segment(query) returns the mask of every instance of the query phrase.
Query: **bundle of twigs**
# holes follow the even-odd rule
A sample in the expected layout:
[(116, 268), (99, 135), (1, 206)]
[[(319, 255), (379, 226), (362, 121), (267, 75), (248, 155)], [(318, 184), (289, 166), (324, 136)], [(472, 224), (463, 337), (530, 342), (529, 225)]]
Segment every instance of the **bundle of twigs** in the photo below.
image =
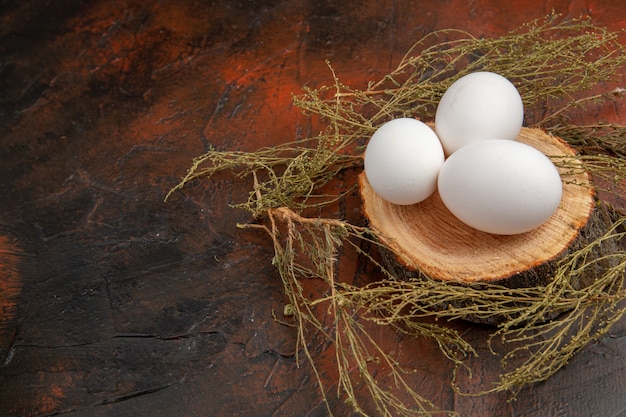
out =
[[(626, 178), (626, 126), (599, 122), (583, 126), (570, 123), (570, 117), (590, 106), (621, 98), (623, 90), (614, 88), (601, 95), (589, 92), (600, 83), (613, 81), (626, 62), (626, 52), (616, 35), (583, 19), (563, 21), (553, 14), (498, 38), (478, 38), (457, 30), (444, 30), (432, 33), (415, 43), (392, 73), (360, 90), (341, 83), (330, 67), (334, 83), (317, 89), (307, 89), (293, 100), (304, 112), (319, 115), (328, 121), (328, 129), (316, 137), (250, 152), (212, 150), (195, 159), (187, 175), (168, 194), (197, 179), (209, 179), (217, 172), (227, 170), (252, 184), (248, 200), (235, 205), (250, 212), (264, 222), (239, 226), (265, 229), (276, 250), (272, 261), (280, 274), (288, 300), (283, 319), (298, 328), (298, 351), (307, 358), (319, 380), (315, 355), (309, 349), (309, 342), (320, 335), (334, 344), (339, 377), (338, 390), (358, 412), (369, 415), (355, 389), (365, 386), (377, 416), (440, 415), (444, 412), (411, 388), (410, 375), (367, 329), (371, 324), (385, 326), (406, 334), (435, 339), (443, 355), (459, 367), (468, 367), (466, 360), (477, 352), (448, 322), (462, 317), (505, 317), (492, 331), (489, 342), (500, 339), (508, 349), (501, 354), (502, 373), (491, 389), (466, 394), (480, 395), (489, 392), (508, 390), (514, 394), (525, 385), (549, 378), (588, 343), (602, 336), (626, 313), (626, 291), (624, 287), (626, 256), (622, 243), (626, 230), (626, 216), (609, 208), (605, 212), (609, 219), (594, 239), (565, 257), (546, 285), (527, 288), (508, 288), (496, 284), (464, 285), (422, 277), (412, 280), (400, 279), (371, 251), (363, 252), (363, 241), (371, 248), (388, 249), (373, 229), (335, 218), (320, 216), (326, 206), (344, 198), (352, 189), (347, 186), (335, 193), (324, 192), (342, 170), (357, 176), (362, 164), (362, 145), (378, 126), (394, 117), (413, 117), (428, 121), (433, 119), (436, 106), (444, 91), (459, 77), (478, 70), (497, 72), (513, 82), (522, 95), (527, 114), (526, 123), (558, 135), (581, 153), (574, 164), (567, 158), (553, 159), (560, 168), (582, 169), (607, 183), (621, 184)], [(336, 275), (340, 247), (352, 247), (380, 270), (382, 280), (362, 286), (340, 281)], [(594, 282), (579, 289), (570, 283), (600, 262), (611, 263)], [(328, 291), (312, 298), (304, 288), (308, 278), (321, 279)], [(381, 384), (374, 375), (383, 366), (394, 383)], [(599, 259), (593, 250), (610, 242), (613, 249)], [(544, 320), (550, 309), (567, 312), (551, 320)]]

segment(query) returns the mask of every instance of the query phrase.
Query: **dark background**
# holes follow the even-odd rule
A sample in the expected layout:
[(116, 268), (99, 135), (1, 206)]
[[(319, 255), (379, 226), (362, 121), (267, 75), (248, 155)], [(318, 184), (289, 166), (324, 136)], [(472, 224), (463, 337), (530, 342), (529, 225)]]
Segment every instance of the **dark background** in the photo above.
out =
[[(236, 222), (250, 222), (249, 213), (228, 206), (245, 199), (250, 186), (225, 174), (209, 182), (196, 182), (164, 203), (165, 194), (188, 169), (191, 159), (210, 148), (250, 150), (315, 134), (322, 128), (292, 106), (292, 93), (333, 82), (324, 60), (330, 60), (342, 82), (361, 87), (387, 73), (415, 41), (435, 29), (459, 28), (478, 36), (497, 36), (554, 10), (566, 17), (590, 16), (593, 22), (617, 31), (626, 26), (626, 10), (621, 1), (551, 1), (445, 0), (439, 1), (152, 1), (4, 0), (0, 4), (0, 416), (326, 416), (312, 371), (306, 364), (298, 369), (294, 355), (296, 331), (273, 320), (272, 311), (282, 312), (285, 301), (279, 277), (271, 262), (273, 252), (269, 240), (260, 232), (236, 229)], [(451, 366), (431, 343), (393, 336), (388, 343), (415, 363), (414, 388), (445, 409), (457, 410), (461, 416), (626, 416), (626, 320), (620, 321), (605, 338), (589, 346), (549, 381), (524, 389), (513, 403), (505, 393), (475, 398), (456, 395), (450, 387)], [(312, 341), (311, 348), (319, 356), (330, 407), (339, 417), (351, 412), (337, 397), (332, 348)], [(463, 383), (482, 385), (499, 372), (498, 362), (485, 351), (474, 363), (474, 380)], [(589, 118), (626, 123), (623, 103), (597, 109)], [(358, 200), (338, 209), (336, 216), (358, 218)], [(465, 324), (468, 339), (483, 340), (487, 330)], [(356, 269), (354, 257), (344, 260), (347, 269)]]

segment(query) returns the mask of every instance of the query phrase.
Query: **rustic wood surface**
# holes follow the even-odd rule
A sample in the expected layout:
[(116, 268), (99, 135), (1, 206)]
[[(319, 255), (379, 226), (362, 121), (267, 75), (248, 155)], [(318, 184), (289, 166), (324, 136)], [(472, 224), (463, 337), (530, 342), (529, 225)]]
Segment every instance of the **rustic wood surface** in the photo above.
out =
[[(446, 207), (437, 191), (419, 204), (409, 205), (395, 205), (379, 197), (368, 182), (364, 171), (359, 176), (360, 192), (363, 201), (362, 210), (370, 224), (397, 255), (398, 262), (409, 270), (422, 272), (430, 277), (442, 280), (465, 282), (491, 282), (503, 280), (551, 261), (557, 262), (560, 254), (567, 255), (566, 250), (576, 239), (582, 226), (586, 225), (595, 205), (595, 194), (592, 188), (579, 186), (589, 182), (590, 176), (583, 172), (571, 175), (563, 186), (563, 193), (560, 204), (555, 213), (539, 227), (526, 233), (510, 235), (495, 235), (476, 230), (457, 219)], [(539, 129), (523, 128), (516, 141), (528, 144), (548, 155), (576, 156), (575, 151), (558, 138)], [(567, 175), (567, 169), (559, 168), (561, 175)]]
[[(322, 416), (327, 414), (309, 366), (297, 367), (294, 355), (295, 331), (273, 320), (272, 311), (282, 311), (284, 300), (277, 271), (271, 266), (272, 247), (263, 234), (236, 229), (235, 223), (250, 221), (249, 214), (228, 207), (246, 198), (249, 186), (224, 175), (209, 183), (196, 182), (164, 204), (164, 196), (186, 171), (191, 159), (211, 147), (248, 150), (315, 134), (321, 128), (291, 105), (291, 95), (305, 85), (316, 86), (332, 82), (324, 60), (329, 59), (342, 80), (357, 86), (388, 72), (414, 41), (435, 28), (467, 29), (477, 36), (500, 34), (555, 10), (567, 17), (590, 16), (594, 23), (616, 30), (626, 27), (626, 11), (621, 0), (478, 1), (313, 1), (71, 0), (8, 0), (0, 2), (0, 337), (0, 416)], [(455, 394), (448, 384), (453, 369), (432, 343), (390, 335), (386, 340), (392, 350), (419, 370), (412, 378), (415, 388), (442, 408), (456, 410), (461, 416), (626, 416), (626, 320), (622, 320), (601, 340), (587, 347), (551, 380), (524, 389), (514, 403), (504, 393), (475, 398)], [(339, 416), (348, 416), (351, 410), (337, 397), (332, 347), (313, 341), (311, 348), (319, 358), (331, 409)], [(467, 387), (485, 385), (499, 372), (499, 366), (486, 350), (473, 361), (474, 379), (458, 381)], [(622, 104), (600, 107), (588, 117), (626, 123), (626, 108)], [(484, 340), (488, 330), (462, 322), (458, 326), (470, 341)], [(342, 260), (343, 276), (366, 274), (354, 256)], [(335, 215), (359, 220), (359, 199), (354, 198)]]

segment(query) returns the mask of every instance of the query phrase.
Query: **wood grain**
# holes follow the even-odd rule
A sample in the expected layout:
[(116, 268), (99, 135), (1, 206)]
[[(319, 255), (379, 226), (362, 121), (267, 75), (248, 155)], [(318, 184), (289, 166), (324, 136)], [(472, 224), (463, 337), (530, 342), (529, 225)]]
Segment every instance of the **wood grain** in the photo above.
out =
[[(567, 169), (559, 168), (563, 182), (563, 192), (561, 202), (554, 215), (539, 227), (529, 232), (513, 235), (495, 235), (479, 231), (464, 224), (447, 209), (437, 192), (421, 203), (405, 206), (392, 204), (379, 197), (369, 185), (364, 172), (359, 175), (360, 187), (365, 214), (372, 226), (380, 235), (382, 241), (396, 253), (398, 262), (409, 269), (418, 270), (435, 279), (464, 282), (496, 281), (528, 270), (550, 261), (566, 250), (577, 237), (581, 228), (585, 225), (595, 205), (594, 195), (588, 173), (569, 174)], [(575, 156), (575, 152), (561, 140), (538, 129), (523, 128), (517, 140), (530, 145), (547, 155), (556, 156)]]

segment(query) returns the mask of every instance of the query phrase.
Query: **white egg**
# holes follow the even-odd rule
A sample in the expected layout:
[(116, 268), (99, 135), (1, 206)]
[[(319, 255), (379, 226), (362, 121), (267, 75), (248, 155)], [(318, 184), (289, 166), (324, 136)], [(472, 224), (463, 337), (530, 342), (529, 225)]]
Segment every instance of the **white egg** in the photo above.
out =
[(507, 140), (491, 140), (468, 145), (458, 150), (448, 158), (441, 168), (438, 179), (438, 190), (443, 202), (453, 215), (469, 226), (488, 233), (506, 235), (522, 233), (535, 229), (548, 220), (559, 206), (562, 194), (562, 182), (558, 171), (549, 158), (532, 146), (520, 142)]
[(398, 205), (408, 205), (417, 203), (425, 199), (433, 193), (436, 187), (439, 170), (444, 161), (444, 153), (440, 142), (434, 131), (427, 125), (417, 120), (409, 118), (398, 118), (381, 125), (372, 136), (366, 148), (364, 159), (364, 168), (367, 180), (376, 193), (383, 199)]
[(516, 140), (522, 126), (524, 111), (521, 97), (515, 86), (506, 78), (491, 72), (475, 72), (462, 77), (452, 84), (446, 91), (442, 97), (436, 111), (435, 122), (435, 129), (441, 141), (446, 154), (450, 155), (465, 145), (479, 141), (493, 139), (501, 139)]

